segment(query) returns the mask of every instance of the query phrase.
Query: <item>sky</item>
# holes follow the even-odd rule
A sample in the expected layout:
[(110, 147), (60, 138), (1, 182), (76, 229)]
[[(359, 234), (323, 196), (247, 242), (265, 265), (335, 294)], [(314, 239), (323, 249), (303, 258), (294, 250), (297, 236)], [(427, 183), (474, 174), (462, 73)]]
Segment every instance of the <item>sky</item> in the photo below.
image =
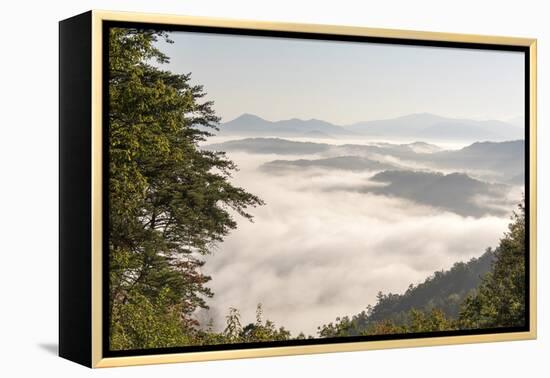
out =
[(524, 98), (524, 53), (483, 50), (377, 44), (369, 43), (307, 40), (282, 38), (239, 36), (183, 32), (172, 32), (169, 37), (175, 42), (170, 45), (161, 40), (156, 44), (172, 59), (164, 68), (180, 73), (192, 73), (192, 83), (204, 85), (209, 100), (213, 100), (216, 113), (222, 117), (222, 122), (229, 121), (244, 113), (251, 113), (272, 121), (291, 118), (320, 119), (340, 125), (346, 125), (362, 121), (391, 118), (414, 113), (429, 113), (458, 118), (511, 120), (523, 116)]

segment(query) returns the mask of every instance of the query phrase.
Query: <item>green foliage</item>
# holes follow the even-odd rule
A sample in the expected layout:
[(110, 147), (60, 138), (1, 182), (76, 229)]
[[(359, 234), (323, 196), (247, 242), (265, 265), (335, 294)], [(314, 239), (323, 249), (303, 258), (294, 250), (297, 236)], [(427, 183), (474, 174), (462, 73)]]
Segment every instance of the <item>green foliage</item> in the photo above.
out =
[(514, 213), (508, 232), (504, 235), (495, 251), (496, 260), (490, 273), (486, 275), (476, 292), (465, 300), (462, 306), (459, 319), (461, 327), (466, 329), (479, 328), (512, 327), (517, 327), (525, 325), (525, 254), (525, 208), (522, 202), (518, 207), (518, 211)]
[(419, 285), (410, 285), (405, 294), (378, 294), (376, 304), (356, 315), (337, 318), (335, 322), (318, 327), (318, 336), (323, 337), (336, 337), (362, 335), (411, 333), (464, 329), (483, 329), (499, 327), (517, 327), (525, 324), (525, 211), (524, 204), (520, 203), (518, 212), (514, 213), (508, 230), (495, 250), (488, 248), (480, 258), (471, 260), (467, 263), (457, 263), (447, 272), (437, 272)]
[[(227, 344), (236, 343), (244, 343), (289, 340), (293, 338), (290, 332), (283, 327), (277, 328), (274, 322), (268, 319), (264, 320), (262, 305), (258, 303), (256, 311), (256, 322), (250, 323), (243, 327), (242, 325), (240, 312), (236, 308), (230, 307), (226, 319), (226, 323), (224, 331), (220, 333), (215, 332), (210, 326), (205, 330), (200, 330), (195, 333), (195, 338), (193, 342), (200, 345)], [(305, 335), (301, 333), (294, 339), (306, 339)]]
[(278, 341), (291, 339), (291, 335), (289, 331), (285, 330), (284, 327), (276, 328), (275, 324), (270, 320), (263, 320), (263, 312), (262, 305), (258, 303), (256, 311), (256, 323), (250, 323), (244, 327), (242, 327), (238, 310), (234, 308), (230, 308), (228, 316), (226, 318), (226, 327), (223, 333), (226, 342), (231, 343), (264, 342), (265, 341)]
[(360, 335), (366, 336), (371, 335), (389, 335), (402, 334), (407, 333), (407, 327), (404, 325), (396, 325), (393, 321), (389, 320), (384, 320), (376, 322), (369, 325), (367, 329), (361, 332)]
[(410, 285), (404, 294), (385, 294), (379, 293), (377, 297), (377, 304), (370, 310), (370, 319), (377, 321), (390, 318), (396, 321), (411, 309), (418, 309), (429, 310), (437, 308), (443, 311), (447, 316), (457, 318), (460, 309), (460, 305), (465, 297), (480, 284), (482, 278), (490, 269), (495, 257), (494, 253), (489, 247), (484, 254), (478, 258), (473, 258), (467, 262), (457, 262), (448, 271), (438, 271), (418, 285)]
[(429, 332), (448, 331), (457, 329), (457, 325), (455, 320), (448, 318), (442, 310), (433, 308), (435, 309), (424, 311), (413, 309), (408, 312), (405, 317), (405, 321), (401, 324), (397, 324), (388, 319), (374, 322), (370, 324), (366, 330), (362, 332), (362, 335), (402, 334), (409, 333), (420, 333)]
[(238, 342), (241, 336), (243, 329), (240, 320), (240, 315), (239, 311), (235, 308), (231, 307), (229, 310), (229, 314), (226, 317), (226, 327), (223, 333), (228, 342)]
[[(158, 38), (168, 38), (165, 33), (156, 31), (112, 28), (109, 42), (109, 231), (111, 344), (114, 349), (143, 348), (161, 344), (147, 336), (152, 329), (162, 334), (166, 321), (173, 332), (174, 319), (179, 317), (180, 329), (186, 332), (198, 323), (191, 317), (196, 308), (207, 308), (205, 299), (213, 295), (205, 285), (210, 278), (201, 273), (202, 256), (208, 254), (213, 244), (221, 241), (237, 224), (232, 214), (238, 214), (248, 219), (253, 218), (245, 209), (262, 204), (258, 197), (230, 184), (229, 179), (236, 166), (224, 153), (200, 150), (197, 144), (212, 134), (207, 129), (215, 130), (218, 120), (209, 101), (201, 101), (205, 94), (201, 85), (192, 85), (190, 74), (180, 75), (159, 69), (153, 62), (160, 64), (168, 62), (168, 58), (154, 46)], [(131, 318), (129, 312), (141, 309), (144, 317)], [(182, 335), (182, 342), (188, 339)]]
[(375, 320), (369, 319), (365, 326), (359, 327), (356, 317), (349, 317), (337, 318), (335, 323), (330, 323), (318, 328), (318, 333), (320, 337), (334, 337), (380, 335), (430, 332), (447, 331), (457, 329), (457, 325), (456, 320), (450, 318), (440, 309), (434, 308), (430, 310), (422, 310), (412, 309), (405, 313), (401, 314), (399, 322), (389, 319)]
[(256, 322), (248, 324), (242, 329), (240, 337), (241, 337), (241, 342), (251, 342), (274, 341), (290, 340), (292, 334), (283, 327), (277, 328), (271, 320), (263, 320), (263, 314), (262, 305), (258, 304), (256, 311)]
[(317, 332), (319, 336), (324, 338), (331, 337), (356, 336), (362, 334), (363, 329), (359, 329), (357, 320), (360, 318), (366, 317), (365, 312), (363, 312), (358, 315), (354, 315), (351, 319), (349, 316), (337, 317), (334, 323), (333, 322), (317, 327)]
[(496, 258), (494, 253), (489, 247), (484, 254), (478, 258), (473, 258), (466, 263), (460, 262), (455, 263), (452, 268), (447, 271), (438, 271), (416, 286), (411, 284), (404, 294), (383, 293), (379, 292), (377, 296), (377, 303), (373, 306), (367, 306), (366, 310), (356, 315), (337, 318), (335, 323), (331, 323), (318, 327), (318, 332), (321, 337), (352, 336), (365, 334), (366, 331), (371, 332), (376, 327), (389, 328), (407, 326), (414, 314), (410, 311), (419, 311), (423, 313), (430, 313), (435, 309), (439, 310), (448, 318), (454, 319), (458, 317), (462, 301), (479, 285), (482, 276), (490, 270), (492, 262)]
[(413, 333), (429, 332), (446, 331), (456, 329), (456, 321), (448, 318), (442, 310), (433, 308), (431, 311), (421, 311), (413, 309), (409, 313), (408, 321), (406, 327), (406, 332)]
[(142, 294), (135, 292), (125, 300), (128, 301), (123, 305), (115, 307), (115, 311), (112, 315), (111, 340), (111, 348), (115, 350), (126, 349), (172, 347), (186, 345), (192, 342), (181, 322), (180, 316), (181, 310), (178, 305), (171, 305), (169, 290), (165, 289), (152, 301)]

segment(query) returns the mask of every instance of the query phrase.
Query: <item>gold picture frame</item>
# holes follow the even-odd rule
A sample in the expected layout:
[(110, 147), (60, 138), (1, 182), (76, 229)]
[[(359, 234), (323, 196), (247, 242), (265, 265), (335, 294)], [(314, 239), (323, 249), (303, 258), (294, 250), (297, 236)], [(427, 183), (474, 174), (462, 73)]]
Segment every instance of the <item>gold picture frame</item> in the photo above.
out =
[[(537, 333), (536, 260), (537, 168), (537, 138), (536, 134), (537, 114), (536, 102), (537, 94), (537, 43), (536, 39), (372, 28), (362, 27), (253, 21), (154, 14), (115, 12), (94, 10), (60, 23), (60, 77), (61, 176), (61, 197), (60, 262), (60, 356), (94, 368), (151, 364), (260, 357), (412, 347), (536, 339)], [(528, 190), (529, 220), (529, 299), (529, 330), (522, 332), (514, 332), (365, 341), (293, 346), (279, 346), (249, 349), (235, 349), (111, 357), (105, 357), (103, 350), (103, 311), (104, 301), (102, 296), (104, 280), (103, 241), (104, 230), (102, 207), (105, 188), (102, 154), (104, 131), (103, 127), (104, 117), (102, 106), (104, 102), (103, 78), (105, 46), (103, 33), (105, 22), (125, 22), (162, 25), (177, 25), (331, 35), (467, 44), (517, 46), (525, 48), (529, 58), (527, 83), (529, 87), (528, 119), (529, 175)], [(77, 137), (90, 146), (81, 152), (90, 164), (82, 174), (87, 178), (82, 184), (88, 191), (83, 192), (65, 185), (65, 179), (75, 180), (73, 173), (82, 168), (63, 165), (71, 154), (81, 153), (64, 146), (64, 136), (66, 132), (78, 133)], [(82, 200), (90, 220), (77, 225), (67, 207)], [(83, 65), (82, 70), (69, 75), (71, 61)], [(79, 101), (82, 111), (74, 114), (75, 101)], [(88, 345), (75, 352), (79, 339)], [(83, 131), (67, 131), (70, 123), (73, 127), (80, 127)], [(76, 303), (85, 303), (77, 311), (70, 308)], [(74, 81), (80, 83), (77, 91), (81, 96), (75, 94)], [(66, 239), (69, 232), (75, 235), (70, 241)], [(81, 298), (74, 302), (80, 289)], [(86, 235), (87, 239), (79, 239), (78, 235)], [(88, 126), (74, 124), (84, 121)], [(69, 256), (82, 252), (81, 257)], [(66, 135), (67, 141), (76, 135)], [(70, 227), (80, 227), (77, 231)]]

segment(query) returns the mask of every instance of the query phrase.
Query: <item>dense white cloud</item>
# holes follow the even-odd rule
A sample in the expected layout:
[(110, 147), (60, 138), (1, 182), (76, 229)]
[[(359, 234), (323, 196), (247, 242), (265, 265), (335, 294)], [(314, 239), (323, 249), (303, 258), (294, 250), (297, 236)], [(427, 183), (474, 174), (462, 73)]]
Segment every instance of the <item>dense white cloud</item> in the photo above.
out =
[(375, 301), (376, 292), (403, 292), (410, 283), (421, 282), (434, 271), (449, 268), (453, 263), (481, 255), (487, 246), (495, 246), (509, 222), (506, 217), (465, 217), (400, 199), (371, 194), (342, 191), (322, 191), (323, 186), (351, 185), (365, 181), (373, 173), (358, 173), (335, 171), (309, 173), (297, 172), (290, 175), (271, 175), (256, 170), (260, 164), (282, 156), (256, 155), (233, 153), (228, 155), (237, 162), (240, 168), (233, 179), (236, 184), (259, 196), (266, 202), (265, 206), (250, 210), (254, 217), (253, 223), (238, 218), (238, 229), (232, 232), (207, 259), (204, 270), (213, 277), (209, 285), (215, 294), (208, 302), (211, 308), (208, 313), (199, 314), (201, 318), (212, 317), (218, 330), (223, 329), (225, 315), (230, 306), (239, 308), (245, 322), (253, 322), (256, 305), (262, 303), (267, 317), (296, 334), (301, 331), (315, 336), (316, 326), (332, 321), (336, 316), (356, 314)]

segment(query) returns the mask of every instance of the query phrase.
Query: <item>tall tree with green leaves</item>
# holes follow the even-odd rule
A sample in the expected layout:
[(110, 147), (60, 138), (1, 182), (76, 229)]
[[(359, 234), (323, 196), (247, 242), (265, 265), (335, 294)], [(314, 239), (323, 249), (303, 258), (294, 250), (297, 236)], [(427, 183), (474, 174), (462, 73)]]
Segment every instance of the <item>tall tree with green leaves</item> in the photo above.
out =
[(256, 312), (256, 323), (250, 323), (243, 328), (241, 334), (242, 342), (252, 342), (275, 341), (289, 340), (291, 337), (291, 333), (283, 327), (277, 328), (274, 322), (268, 319), (264, 320), (264, 316), (261, 303), (257, 305)]
[[(156, 338), (147, 336), (151, 329), (170, 335), (191, 333), (197, 325), (191, 314), (198, 308), (207, 308), (205, 300), (213, 294), (205, 285), (210, 278), (201, 272), (203, 257), (237, 225), (235, 215), (253, 219), (246, 209), (263, 204), (261, 199), (230, 183), (229, 179), (237, 166), (221, 152), (204, 151), (197, 146), (216, 130), (219, 119), (215, 114), (212, 102), (204, 100), (205, 92), (202, 86), (191, 84), (191, 74), (177, 74), (159, 68), (170, 60), (155, 45), (160, 38), (170, 42), (167, 33), (150, 30), (111, 28), (109, 38), (109, 113), (109, 200), (110, 326), (112, 347), (118, 349), (164, 347), (178, 345), (184, 339), (176, 337)], [(146, 318), (129, 319), (141, 312)]]
[(516, 327), (525, 325), (525, 298), (526, 280), (525, 271), (526, 267), (525, 230), (525, 207), (523, 202), (518, 205), (518, 211), (514, 213), (508, 231), (501, 240), (495, 252), (496, 259), (491, 270), (483, 279), (481, 284), (474, 294), (466, 298), (462, 306), (459, 320), (461, 328), (470, 329), (504, 327)]

